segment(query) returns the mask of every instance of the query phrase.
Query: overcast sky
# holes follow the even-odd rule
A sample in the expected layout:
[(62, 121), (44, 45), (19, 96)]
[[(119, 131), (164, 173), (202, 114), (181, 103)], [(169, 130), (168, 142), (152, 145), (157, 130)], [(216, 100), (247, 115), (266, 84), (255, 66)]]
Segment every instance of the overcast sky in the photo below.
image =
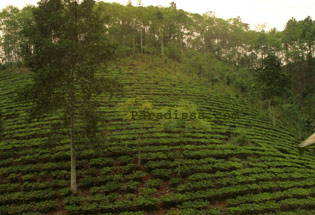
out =
[[(287, 21), (292, 17), (296, 18), (298, 20), (305, 19), (308, 15), (315, 19), (315, 0), (215, 0), (174, 0), (176, 4), (178, 9), (182, 9), (189, 12), (202, 14), (208, 11), (214, 11), (217, 17), (225, 19), (232, 18), (240, 16), (243, 22), (250, 24), (252, 29), (254, 29), (256, 24), (266, 23), (267, 27), (266, 30), (275, 27), (279, 30), (283, 30)], [(39, 0), (0, 0), (0, 10), (10, 4), (15, 6), (21, 8), (26, 4), (31, 4), (35, 5)], [(142, 0), (144, 6), (153, 5), (169, 6), (169, 5), (172, 0)], [(106, 2), (117, 2), (125, 5), (128, 0), (103, 0)], [(137, 0), (132, 0), (133, 5), (137, 5)]]

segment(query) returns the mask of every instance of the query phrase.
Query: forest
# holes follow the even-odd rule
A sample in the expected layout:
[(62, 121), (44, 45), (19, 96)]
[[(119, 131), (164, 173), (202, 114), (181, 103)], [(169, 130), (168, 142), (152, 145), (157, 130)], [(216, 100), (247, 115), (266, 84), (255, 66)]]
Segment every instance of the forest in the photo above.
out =
[(265, 30), (264, 26), (254, 30), (239, 17), (223, 20), (210, 11), (204, 14), (191, 13), (177, 8), (176, 3), (171, 1), (169, 7), (155, 6), (144, 7), (140, 0), (136, 6), (129, 1), (126, 5), (90, 0), (40, 0), (36, 6), (28, 5), (20, 9), (10, 5), (0, 11), (0, 182), (0, 214), (136, 214), (302, 214), (315, 214), (314, 152), (308, 149), (301, 158), (297, 145), (315, 132), (315, 21), (308, 15), (303, 20), (289, 19), (283, 31), (275, 29)]

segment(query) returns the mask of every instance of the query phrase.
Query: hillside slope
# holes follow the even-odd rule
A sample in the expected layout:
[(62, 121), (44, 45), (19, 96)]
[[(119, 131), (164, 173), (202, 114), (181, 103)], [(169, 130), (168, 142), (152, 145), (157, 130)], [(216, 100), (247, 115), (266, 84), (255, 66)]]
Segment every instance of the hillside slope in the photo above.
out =
[[(69, 140), (60, 132), (61, 140), (47, 144), (47, 137), (54, 131), (51, 126), (60, 122), (57, 116), (29, 122), (25, 120), (25, 108), (14, 100), (14, 91), (17, 87), (22, 86), (29, 80), (29, 73), (4, 71), (0, 72), (0, 106), (3, 113), (4, 127), (4, 139), (0, 144), (0, 214), (28, 215), (51, 214), (239, 214), (315, 214), (315, 159), (308, 153), (300, 160), (295, 144), (295, 137), (282, 126), (273, 127), (270, 120), (253, 108), (233, 97), (205, 86), (197, 81), (187, 81), (186, 74), (181, 74), (179, 63), (140, 56), (123, 59), (110, 67), (110, 76), (120, 80), (124, 85), (123, 97), (101, 97), (103, 105), (100, 109), (105, 116), (104, 141), (100, 146), (81, 144), (78, 148), (77, 165), (79, 195), (72, 197), (69, 189), (70, 173), (70, 151)], [(156, 107), (175, 107), (181, 99), (195, 103), (199, 112), (212, 117), (208, 119), (212, 126), (209, 132), (202, 132), (195, 130), (185, 130), (183, 140), (179, 136), (180, 132), (161, 132), (152, 124), (148, 124), (143, 139), (141, 167), (137, 167), (137, 139), (138, 121), (123, 121), (117, 109), (117, 104), (138, 95), (143, 95)], [(181, 177), (178, 177), (178, 166), (176, 152), (180, 147), (183, 151), (184, 160), (181, 167)]]

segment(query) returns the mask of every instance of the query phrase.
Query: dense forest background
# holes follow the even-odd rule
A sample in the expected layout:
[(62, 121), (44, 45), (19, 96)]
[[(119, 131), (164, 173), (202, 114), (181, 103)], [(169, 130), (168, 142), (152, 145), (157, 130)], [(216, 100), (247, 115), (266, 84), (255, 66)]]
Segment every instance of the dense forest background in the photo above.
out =
[[(269, 112), (274, 122), (276, 118), (283, 120), (301, 140), (314, 130), (315, 108), (315, 21), (310, 17), (298, 21), (294, 18), (289, 19), (283, 32), (275, 29), (255, 31), (250, 29), (248, 24), (242, 22), (240, 17), (224, 20), (209, 12), (202, 15), (189, 13), (176, 8), (176, 3), (172, 2), (169, 7), (158, 7), (152, 6), (144, 7), (140, 5), (135, 6), (130, 3), (126, 6), (115, 3), (98, 2), (94, 6), (93, 11), (101, 14), (101, 20), (106, 27), (107, 40), (114, 46), (116, 59), (134, 55), (150, 55), (162, 58), (166, 61), (170, 59), (181, 63), (183, 69), (193, 79), (221, 90), (229, 91), (231, 95), (245, 100)], [(20, 10), (14, 6), (9, 6), (0, 12), (1, 48), (1, 70), (12, 70), (25, 67), (25, 46), (31, 49), (32, 43), (30, 39), (31, 32), (27, 32), (35, 22), (33, 12), (37, 8), (33, 6), (27, 6)], [(43, 17), (43, 28), (52, 29), (56, 26), (58, 15), (50, 17)], [(59, 1), (51, 1), (47, 13), (57, 11)], [(53, 30), (49, 32), (52, 41), (58, 37)]]

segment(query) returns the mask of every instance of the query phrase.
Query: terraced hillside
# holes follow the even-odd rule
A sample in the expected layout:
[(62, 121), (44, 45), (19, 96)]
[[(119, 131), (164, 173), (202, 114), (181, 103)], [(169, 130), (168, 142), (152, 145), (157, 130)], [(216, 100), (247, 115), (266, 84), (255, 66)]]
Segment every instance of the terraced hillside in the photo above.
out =
[[(206, 87), (198, 81), (192, 83), (185, 80), (185, 74), (180, 74), (180, 65), (162, 60), (157, 62), (149, 58), (138, 57), (131, 59), (123, 59), (116, 65), (112, 65), (110, 75), (124, 83), (124, 95), (120, 97), (100, 97), (104, 104), (100, 109), (105, 116), (104, 141), (99, 147), (83, 144), (78, 147), (77, 166), (79, 192), (77, 196), (72, 196), (69, 189), (70, 179), (70, 151), (69, 140), (60, 132), (61, 140), (47, 145), (47, 137), (54, 131), (51, 126), (60, 122), (57, 116), (29, 122), (25, 118), (25, 108), (16, 102), (14, 91), (17, 87), (24, 85), (29, 79), (29, 73), (0, 71), (0, 106), (3, 113), (4, 129), (4, 138), (0, 145), (0, 214), (24, 215), (59, 214), (187, 214), (195, 215), (206, 214), (315, 214), (315, 160), (308, 152), (302, 159), (298, 158), (293, 135), (288, 132), (279, 122), (275, 129), (268, 118), (239, 100)], [(143, 137), (141, 166), (137, 167), (137, 139), (138, 121), (123, 121), (116, 105), (138, 95), (143, 95), (157, 108), (176, 106), (181, 98), (197, 105), (198, 112), (210, 116), (211, 128), (206, 132), (195, 130), (185, 130), (183, 138), (180, 138), (180, 130), (173, 132), (161, 132), (151, 123), (146, 124), (147, 131)], [(181, 167), (181, 177), (178, 176), (176, 152), (181, 147), (184, 158)], [(240, 141), (245, 137), (248, 141)]]

